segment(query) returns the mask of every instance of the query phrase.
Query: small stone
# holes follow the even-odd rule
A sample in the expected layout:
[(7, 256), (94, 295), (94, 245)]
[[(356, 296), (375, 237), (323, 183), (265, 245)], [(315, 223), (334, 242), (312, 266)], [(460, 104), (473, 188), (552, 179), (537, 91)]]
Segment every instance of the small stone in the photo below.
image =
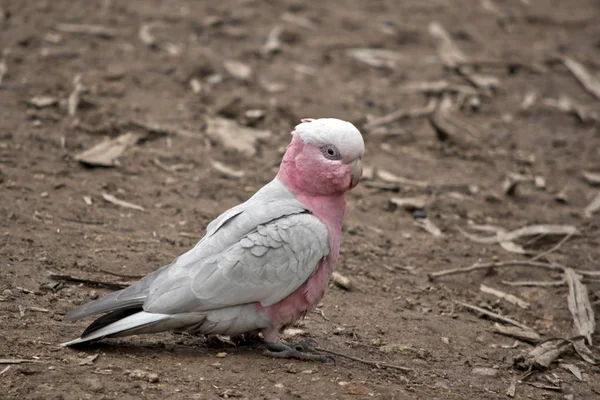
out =
[(48, 193), (49, 192), (43, 192), (39, 195), (43, 198), (47, 198), (49, 196)]
[(481, 368), (473, 368), (472, 373), (474, 375), (485, 376), (494, 377), (498, 376), (499, 372), (497, 369), (484, 367), (479, 367)]
[(449, 338), (445, 337), (442, 337), (441, 340), (443, 343), (449, 345), (450, 343)]
[(216, 354), (216, 357), (219, 358), (223, 358), (227, 356), (229, 354), (225, 352), (220, 352)]
[(94, 290), (93, 290), (89, 292), (88, 296), (91, 300), (95, 300), (99, 298), (99, 294)]

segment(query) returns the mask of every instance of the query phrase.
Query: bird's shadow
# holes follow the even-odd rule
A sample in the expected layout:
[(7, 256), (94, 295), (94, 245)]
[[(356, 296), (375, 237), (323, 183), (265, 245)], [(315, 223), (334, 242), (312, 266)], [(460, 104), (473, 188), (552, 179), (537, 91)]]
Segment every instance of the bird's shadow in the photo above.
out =
[(119, 355), (142, 356), (146, 357), (150, 354), (154, 356), (165, 355), (174, 355), (186, 357), (214, 356), (225, 351), (229, 353), (253, 355), (261, 355), (264, 349), (264, 345), (259, 341), (250, 339), (236, 340), (236, 342), (226, 343), (220, 342), (210, 337), (202, 337), (194, 335), (183, 335), (173, 334), (173, 336), (167, 336), (164, 341), (157, 340), (151, 342), (132, 339), (105, 339), (94, 342), (88, 342), (69, 347), (75, 351), (94, 353), (100, 351), (107, 354)]

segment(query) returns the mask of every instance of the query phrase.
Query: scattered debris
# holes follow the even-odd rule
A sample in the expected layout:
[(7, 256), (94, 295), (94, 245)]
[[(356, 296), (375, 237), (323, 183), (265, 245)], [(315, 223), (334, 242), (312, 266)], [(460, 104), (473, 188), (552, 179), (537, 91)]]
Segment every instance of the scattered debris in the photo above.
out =
[(527, 309), (531, 306), (529, 303), (511, 294), (508, 294), (497, 289), (492, 288), (485, 285), (481, 283), (480, 289), (483, 293), (490, 294), (506, 301), (523, 309)]
[(5, 364), (14, 364), (33, 363), (43, 363), (45, 362), (35, 359), (0, 359), (0, 365)]
[(151, 30), (153, 26), (152, 24), (142, 24), (138, 32), (138, 37), (142, 43), (150, 47), (155, 47), (157, 42), (156, 43), (156, 39), (152, 33)]
[(549, 339), (539, 344), (526, 355), (515, 357), (514, 362), (518, 367), (526, 370), (530, 370), (534, 368), (548, 368), (557, 358), (570, 349), (572, 345), (571, 341), (564, 339)]
[(73, 117), (76, 115), (77, 111), (80, 101), (80, 95), (83, 91), (83, 86), (81, 82), (81, 74), (77, 74), (73, 79), (73, 84), (74, 88), (69, 96), (68, 101), (68, 112), (69, 116)]
[(84, 202), (89, 206), (93, 205), (93, 202), (91, 197), (89, 196), (84, 195), (83, 198)]
[(579, 103), (567, 96), (563, 94), (557, 99), (544, 99), (543, 102), (544, 106), (555, 108), (565, 113), (573, 115), (577, 117), (580, 122), (584, 123), (592, 121), (600, 122), (600, 116), (597, 112), (591, 111), (584, 105)]
[(74, 158), (81, 163), (89, 166), (114, 167), (119, 165), (118, 158), (129, 148), (140, 140), (144, 136), (138, 133), (128, 132), (115, 138), (101, 142), (93, 147), (78, 154)]
[(587, 183), (592, 186), (600, 186), (600, 172), (590, 171), (583, 171), (582, 174)]
[(509, 386), (506, 391), (506, 395), (510, 397), (514, 397), (516, 393), (516, 385), (517, 381), (514, 377), (512, 380), (511, 378), (511, 382)]
[(92, 365), (95, 360), (99, 357), (99, 354), (95, 354), (87, 357), (80, 361), (79, 364), (80, 366), (91, 365)]
[(486, 367), (477, 367), (472, 369), (471, 373), (474, 375), (484, 376), (491, 377), (497, 377), (499, 373), (498, 369)]
[(413, 221), (415, 225), (423, 229), (429, 233), (436, 237), (440, 237), (444, 235), (443, 234), (441, 230), (428, 218), (418, 218)]
[(394, 69), (397, 67), (398, 62), (405, 60), (405, 56), (400, 53), (393, 51), (383, 49), (365, 48), (355, 48), (346, 50), (346, 54), (350, 57), (371, 67), (377, 68)]
[(371, 130), (377, 127), (390, 124), (403, 119), (412, 118), (424, 117), (432, 114), (436, 109), (438, 103), (437, 99), (432, 98), (428, 102), (426, 106), (420, 108), (410, 109), (400, 109), (392, 113), (382, 117), (376, 119), (372, 119), (363, 126), (367, 130)]
[(256, 145), (259, 140), (263, 140), (271, 136), (271, 132), (266, 130), (260, 130), (238, 125), (236, 121), (223, 118), (217, 117), (215, 118), (207, 118), (207, 123), (206, 134), (213, 140), (220, 141), (224, 147), (235, 150), (249, 157), (256, 155)]
[(480, 134), (477, 129), (464, 119), (456, 115), (451, 113), (452, 101), (450, 97), (446, 96), (439, 104), (435, 111), (429, 115), (428, 121), (435, 132), (437, 139), (441, 142), (451, 142), (463, 148), (476, 147), (480, 147)]
[(572, 364), (559, 363), (559, 367), (564, 369), (572, 373), (579, 381), (583, 381), (582, 375), (580, 369), (576, 366)]
[(119, 31), (115, 29), (97, 25), (90, 25), (72, 24), (60, 23), (55, 25), (54, 29), (60, 32), (67, 33), (85, 34), (110, 39), (114, 37), (119, 35)]
[(591, 94), (598, 99), (600, 99), (600, 80), (599, 80), (591, 75), (584, 66), (577, 61), (573, 59), (565, 56), (562, 60), (564, 64), (567, 68), (585, 89)]
[(424, 181), (420, 181), (398, 176), (386, 170), (378, 169), (375, 172), (375, 176), (379, 179), (385, 182), (422, 188), (427, 188), (430, 186), (429, 182)]
[(524, 329), (519, 327), (513, 326), (502, 325), (498, 323), (494, 323), (493, 332), (497, 333), (530, 343), (537, 343), (541, 340), (541, 336), (536, 332), (529, 329)]
[(211, 161), (211, 164), (214, 169), (221, 174), (227, 177), (232, 178), (238, 179), (243, 177), (245, 176), (245, 172), (240, 170), (236, 170), (218, 161)]
[(104, 200), (108, 202), (121, 207), (128, 208), (143, 212), (146, 210), (141, 206), (121, 200), (112, 195), (106, 193), (102, 193), (102, 196)]
[[(471, 241), (482, 244), (487, 244), (498, 243), (506, 250), (513, 252), (522, 254), (526, 253), (525, 249), (513, 242), (514, 241), (531, 237), (556, 235), (557, 236), (565, 235), (570, 237), (579, 233), (576, 227), (569, 225), (531, 225), (508, 232), (501, 228), (497, 228), (495, 236), (482, 237), (470, 234), (457, 226), (457, 230)], [(551, 249), (556, 251), (556, 248)]]
[(569, 287), (568, 302), (568, 308), (572, 315), (574, 323), (574, 327), (578, 334), (586, 338), (589, 345), (592, 345), (592, 336), (595, 331), (595, 319), (593, 310), (589, 300), (587, 288), (581, 281), (581, 277), (576, 274), (572, 268), (566, 268), (564, 272), (566, 281)]
[(454, 83), (444, 80), (437, 81), (428, 81), (412, 82), (400, 87), (399, 89), (400, 93), (410, 94), (421, 93), (428, 95), (441, 95), (445, 93), (469, 95), (476, 95), (477, 91), (473, 87), (461, 84)]
[(484, 309), (476, 306), (461, 302), (455, 301), (455, 303), (460, 305), (472, 311), (474, 311), (490, 319), (501, 322), (521, 328), (526, 330), (533, 331), (533, 329), (519, 322), (507, 317), (502, 316), (498, 314)]
[(331, 279), (335, 285), (343, 289), (348, 291), (352, 291), (354, 289), (354, 285), (352, 283), (350, 279), (344, 276), (338, 272), (334, 271), (331, 276)]
[(440, 23), (434, 21), (429, 24), (428, 31), (437, 41), (438, 50), (438, 54), (444, 65), (450, 68), (456, 68), (460, 65), (468, 60), (467, 56), (462, 52), (454, 42), (448, 32), (444, 29)]
[(238, 61), (232, 60), (228, 60), (224, 62), (224, 67), (227, 72), (233, 77), (240, 80), (244, 81), (248, 81), (252, 75), (252, 71), (251, 67), (244, 63)]
[(159, 382), (159, 378), (158, 374), (155, 373), (137, 369), (135, 370), (126, 370), (123, 374), (130, 377), (133, 379), (138, 379), (147, 381), (151, 383), (155, 383)]
[(10, 365), (6, 366), (1, 372), (0, 370), (0, 376), (7, 372), (7, 371), (12, 367)]
[(154, 158), (153, 163), (160, 168), (167, 172), (176, 172), (181, 171), (190, 170), (194, 167), (193, 166), (192, 164), (179, 164), (167, 165), (162, 162), (158, 158)]
[(509, 286), (535, 287), (553, 287), (562, 286), (566, 284), (565, 280), (549, 281), (504, 281), (503, 279), (502, 283)]
[(60, 281), (70, 282), (75, 283), (82, 283), (82, 284), (94, 287), (104, 287), (115, 290), (120, 290), (125, 288), (133, 284), (129, 282), (110, 282), (98, 280), (83, 278), (65, 274), (60, 274), (48, 272), (48, 278), (53, 280)]
[(59, 102), (57, 98), (52, 96), (37, 95), (39, 96), (35, 96), (28, 100), (28, 104), (29, 104), (36, 108), (40, 109), (50, 107), (55, 105)]
[(316, 26), (311, 20), (305, 17), (295, 14), (288, 12), (284, 12), (280, 17), (282, 21), (299, 26), (306, 29), (311, 30), (315, 30)]
[(399, 198), (395, 197), (390, 199), (390, 204), (403, 209), (410, 212), (416, 209), (423, 209), (430, 199), (430, 196), (416, 196), (418, 197), (403, 198)]
[(585, 218), (590, 218), (596, 213), (600, 210), (600, 192), (598, 192), (592, 201), (588, 204), (583, 211), (583, 214)]
[(597, 365), (598, 362), (592, 353), (590, 349), (586, 346), (585, 342), (586, 338), (582, 336), (580, 336), (571, 339), (574, 348), (578, 355), (586, 362), (592, 365)]
[(526, 111), (530, 109), (536, 102), (537, 100), (537, 96), (536, 92), (531, 91), (527, 93), (526, 93), (522, 102), (520, 106), (520, 110), (522, 111)]
[(268, 35), (265, 43), (261, 49), (262, 54), (269, 55), (277, 53), (281, 51), (281, 44), (280, 37), (283, 31), (283, 27), (280, 25), (275, 25), (271, 30)]

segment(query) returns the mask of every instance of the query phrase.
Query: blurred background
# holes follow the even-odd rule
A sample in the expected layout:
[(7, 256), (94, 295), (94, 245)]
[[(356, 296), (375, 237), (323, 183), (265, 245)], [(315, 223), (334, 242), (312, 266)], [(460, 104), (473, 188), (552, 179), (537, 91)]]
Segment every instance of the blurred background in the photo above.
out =
[[(600, 4), (599, 0), (311, 1), (43, 1), (0, 0), (0, 359), (0, 381), (8, 398), (321, 398), (331, 395), (338, 398), (593, 398), (600, 394), (594, 315), (600, 303)], [(350, 193), (337, 279), (318, 308), (288, 334), (315, 338), (321, 347), (353, 357), (408, 367), (409, 372), (339, 358), (337, 366), (266, 359), (257, 351), (225, 341), (169, 334), (109, 341), (80, 354), (56, 345), (79, 334), (86, 321), (67, 325), (61, 318), (75, 305), (118, 288), (172, 260), (197, 242), (209, 222), (223, 211), (243, 201), (274, 177), (294, 125), (307, 118), (332, 117), (348, 120), (362, 131), (366, 145), (364, 181)], [(536, 372), (543, 363), (527, 354), (542, 340), (585, 336), (576, 346), (552, 341), (564, 358), (544, 372), (522, 377), (530, 366)], [(474, 266), (470, 271), (446, 271)]]

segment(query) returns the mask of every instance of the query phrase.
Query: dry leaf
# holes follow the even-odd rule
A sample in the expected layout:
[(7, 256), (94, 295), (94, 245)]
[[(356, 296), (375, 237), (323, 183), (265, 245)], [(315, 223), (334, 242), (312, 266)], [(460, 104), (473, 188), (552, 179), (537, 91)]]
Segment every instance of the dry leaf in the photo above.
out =
[(589, 345), (592, 345), (592, 336), (595, 331), (595, 318), (593, 309), (589, 300), (587, 288), (581, 281), (581, 277), (576, 274), (572, 268), (566, 268), (564, 274), (569, 287), (568, 302), (568, 308), (572, 315), (576, 332), (580, 335), (586, 338)]
[(113, 167), (118, 165), (118, 158), (130, 147), (138, 142), (144, 135), (136, 133), (128, 132), (116, 138), (102, 142), (89, 149), (78, 154), (73, 158), (83, 164), (91, 166)]
[(81, 366), (88, 365), (92, 365), (95, 360), (99, 357), (99, 354), (95, 354), (87, 357), (82, 360), (80, 360), (79, 365)]
[(563, 339), (549, 339), (549, 340), (542, 342), (533, 349), (525, 356), (515, 357), (515, 364), (524, 369), (530, 369), (534, 367), (539, 368), (548, 368), (552, 362), (553, 362), (570, 348), (572, 344), (569, 340)]
[(492, 288), (485, 285), (481, 284), (480, 289), (483, 293), (490, 294), (506, 301), (512, 304), (524, 309), (528, 309), (530, 305), (529, 303), (511, 294), (506, 293), (501, 291), (497, 289)]
[(436, 110), (437, 104), (437, 100), (433, 98), (428, 101), (428, 103), (423, 107), (412, 109), (400, 109), (382, 117), (371, 120), (364, 125), (365, 130), (370, 130), (380, 126), (390, 124), (397, 121), (408, 118), (415, 118), (419, 117), (428, 116)]
[(238, 151), (249, 157), (256, 155), (256, 145), (259, 140), (265, 139), (271, 136), (271, 132), (269, 131), (240, 126), (236, 121), (218, 117), (214, 118), (207, 118), (207, 123), (206, 134), (212, 139), (221, 142), (224, 147)]
[(144, 212), (146, 210), (142, 207), (138, 205), (121, 200), (117, 198), (112, 195), (106, 193), (102, 193), (102, 198), (108, 202), (121, 207), (128, 208)]

